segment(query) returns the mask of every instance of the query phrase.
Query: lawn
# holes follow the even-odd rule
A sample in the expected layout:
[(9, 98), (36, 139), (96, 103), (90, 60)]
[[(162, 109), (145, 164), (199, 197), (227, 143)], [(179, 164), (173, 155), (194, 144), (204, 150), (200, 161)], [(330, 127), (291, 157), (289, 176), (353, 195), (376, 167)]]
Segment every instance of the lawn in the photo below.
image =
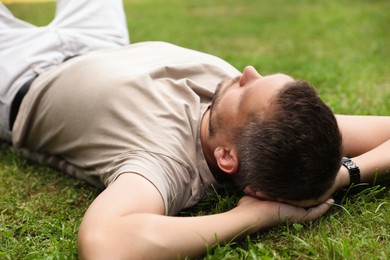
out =
[[(261, 74), (284, 72), (296, 78), (309, 80), (317, 87), (321, 96), (336, 113), (390, 115), (390, 14), (390, 2), (383, 0), (337, 0), (319, 1), (301, 0), (289, 1), (243, 0), (239, 1), (227, 0), (127, 0), (125, 4), (128, 25), (132, 42), (155, 40), (166, 41), (213, 54), (222, 57), (241, 70), (247, 65), (254, 65)], [(77, 259), (77, 230), (84, 212), (99, 191), (78, 180), (72, 179), (54, 170), (27, 162), (12, 151), (8, 144), (0, 143), (0, 259)], [(336, 205), (323, 218), (310, 223), (280, 226), (230, 244), (211, 248), (203, 258), (212, 259), (390, 259), (390, 192), (388, 185), (381, 183), (359, 192), (353, 191), (347, 194), (339, 194)], [(37, 25), (46, 25), (54, 16), (54, 2), (44, 3), (7, 4), (10, 10), (18, 17)], [(182, 212), (182, 216), (216, 213), (233, 207), (239, 196), (224, 189), (217, 189), (214, 196), (208, 197), (196, 207)]]

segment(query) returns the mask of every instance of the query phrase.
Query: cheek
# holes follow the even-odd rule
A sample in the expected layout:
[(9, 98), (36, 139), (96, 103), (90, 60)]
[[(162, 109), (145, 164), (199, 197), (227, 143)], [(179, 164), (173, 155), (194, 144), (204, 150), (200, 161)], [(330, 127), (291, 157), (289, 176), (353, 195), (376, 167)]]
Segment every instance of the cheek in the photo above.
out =
[[(219, 118), (224, 121), (234, 120), (235, 119), (234, 116), (235, 113), (233, 104), (235, 104), (230, 100), (226, 99), (222, 101), (221, 102), (218, 110)], [(232, 121), (231, 123), (233, 123)]]

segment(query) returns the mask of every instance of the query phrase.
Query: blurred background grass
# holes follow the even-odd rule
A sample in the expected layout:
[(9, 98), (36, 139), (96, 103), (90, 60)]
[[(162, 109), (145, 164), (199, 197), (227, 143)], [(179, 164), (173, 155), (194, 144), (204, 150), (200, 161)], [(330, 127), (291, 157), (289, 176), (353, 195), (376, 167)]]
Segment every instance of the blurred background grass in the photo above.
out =
[[(312, 82), (318, 89), (321, 96), (336, 113), (390, 115), (390, 80), (389, 76), (390, 60), (390, 0), (337, 0), (319, 1), (303, 0), (289, 1), (243, 0), (239, 1), (227, 0), (124, 0), (131, 42), (156, 40), (166, 41), (213, 54), (225, 59), (241, 70), (247, 65), (254, 65), (262, 75), (281, 72)], [(29, 163), (14, 154), (8, 144), (2, 144), (0, 152), (0, 259), (57, 259), (77, 258), (77, 230), (84, 211), (99, 191), (77, 180), (71, 179), (56, 171)], [(264, 232), (242, 241), (215, 248), (206, 254), (205, 259), (309, 258), (314, 259), (387, 259), (390, 254), (390, 208), (389, 189), (381, 186), (374, 186), (357, 196), (349, 196), (339, 201), (341, 206), (335, 206), (327, 216), (316, 222), (302, 225), (281, 226)], [(39, 26), (47, 25), (54, 16), (55, 2), (34, 4), (7, 4), (8, 8), (18, 17)], [(182, 215), (207, 214), (226, 210), (234, 205), (238, 196), (222, 189), (193, 209), (183, 211)]]

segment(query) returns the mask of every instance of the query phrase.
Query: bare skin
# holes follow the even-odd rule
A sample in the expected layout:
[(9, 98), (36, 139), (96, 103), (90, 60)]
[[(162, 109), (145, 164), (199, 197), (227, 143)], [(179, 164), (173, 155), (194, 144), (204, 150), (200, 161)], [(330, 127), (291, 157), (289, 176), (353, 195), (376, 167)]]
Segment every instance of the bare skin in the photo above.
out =
[[(320, 198), (306, 201), (288, 201), (283, 202), (262, 200), (261, 193), (250, 191), (246, 192), (252, 196), (244, 196), (234, 208), (224, 213), (198, 217), (174, 217), (164, 216), (164, 203), (158, 191), (152, 183), (135, 173), (123, 174), (112, 184), (96, 198), (87, 211), (80, 227), (79, 234), (79, 250), (81, 259), (155, 259), (168, 259), (187, 256), (191, 257), (200, 255), (205, 252), (206, 248), (217, 243), (223, 243), (283, 223), (288, 219), (290, 223), (295, 222), (314, 220), (322, 215), (331, 207), (333, 200), (329, 198), (333, 192), (349, 184), (349, 176), (342, 166), (332, 188)], [(344, 153), (352, 157), (361, 169), (362, 181), (372, 181), (376, 175), (385, 176), (390, 170), (390, 117), (342, 116), (337, 117), (344, 139), (343, 143)], [(221, 168), (228, 174), (234, 174), (236, 167), (236, 156), (234, 147), (223, 137), (211, 138), (206, 134), (210, 117), (208, 111), (202, 119), (201, 134), (204, 151), (206, 157), (212, 166)], [(234, 98), (230, 91), (241, 92), (246, 87), (264, 87), (265, 80), (250, 66), (244, 72), (237, 84), (225, 92), (225, 98)], [(282, 76), (275, 80), (289, 80), (288, 76)], [(250, 108), (250, 99), (245, 105), (240, 107)], [(229, 112), (234, 116), (235, 110)], [(274, 82), (272, 76), (270, 84)], [(220, 106), (224, 104), (222, 98)], [(270, 102), (266, 97), (265, 102)], [(256, 96), (252, 94), (248, 98)]]
[(239, 237), (257, 232), (263, 229), (285, 222), (287, 217), (292, 222), (312, 220), (323, 214), (331, 206), (332, 201), (314, 208), (307, 210), (289, 205), (275, 202), (263, 201), (247, 196), (241, 199), (236, 208), (220, 214), (198, 217), (171, 217), (163, 215), (163, 202), (160, 195), (153, 185), (142, 177), (136, 174), (124, 174), (110, 186), (92, 203), (85, 216), (79, 232), (79, 240), (80, 256), (85, 259), (140, 259), (144, 258), (151, 259), (169, 259), (181, 256), (197, 256), (205, 251), (207, 245), (211, 246), (218, 242), (223, 243)]

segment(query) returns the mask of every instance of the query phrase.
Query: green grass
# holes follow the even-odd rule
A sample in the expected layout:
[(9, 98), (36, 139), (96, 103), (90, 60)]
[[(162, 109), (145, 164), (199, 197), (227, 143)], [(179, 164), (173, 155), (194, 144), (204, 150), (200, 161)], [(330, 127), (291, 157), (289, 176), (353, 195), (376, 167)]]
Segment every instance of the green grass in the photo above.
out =
[[(155, 40), (167, 41), (217, 55), (227, 60), (241, 70), (247, 65), (253, 65), (263, 74), (283, 72), (298, 78), (310, 80), (318, 89), (320, 94), (336, 113), (390, 115), (390, 35), (389, 0), (339, 0), (317, 1), (301, 0), (289, 1), (243, 0), (239, 1), (227, 0), (130, 0), (125, 2), (129, 28), (132, 42)], [(2, 144), (0, 152), (0, 259), (77, 259), (77, 230), (86, 209), (99, 192), (80, 181), (69, 178), (56, 171), (29, 163), (15, 154), (8, 145)], [(390, 190), (383, 186), (373, 186), (358, 194), (340, 198), (327, 215), (312, 223), (281, 226), (267, 230), (246, 239), (210, 249), (204, 259), (278, 259), (292, 258), (309, 259), (390, 259)], [(239, 196), (220, 188), (215, 196), (211, 196), (192, 209), (183, 211), (181, 215), (199, 215), (220, 212), (233, 207)], [(38, 25), (46, 25), (54, 16), (54, 3), (43, 4), (17, 4), (8, 6), (16, 16)]]

